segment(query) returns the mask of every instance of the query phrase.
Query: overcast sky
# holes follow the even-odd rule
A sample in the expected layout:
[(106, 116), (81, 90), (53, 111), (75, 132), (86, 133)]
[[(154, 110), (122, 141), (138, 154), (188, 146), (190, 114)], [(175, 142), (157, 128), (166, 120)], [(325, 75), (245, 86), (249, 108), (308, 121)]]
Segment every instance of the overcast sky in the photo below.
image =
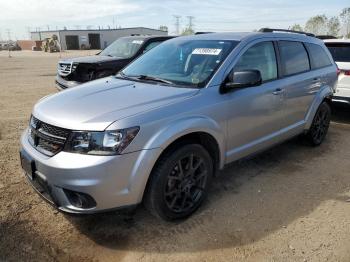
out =
[(217, 0), (187, 0), (183, 1), (167, 0), (52, 0), (0, 0), (0, 39), (7, 39), (7, 30), (9, 29), (13, 39), (23, 39), (29, 37), (28, 30), (35, 31), (37, 27), (43, 30), (61, 28), (65, 26), (69, 29), (79, 28), (84, 29), (88, 26), (101, 27), (113, 26), (130, 27), (140, 26), (157, 28), (161, 25), (168, 25), (170, 34), (175, 33), (175, 19), (172, 15), (178, 15), (182, 16), (180, 23), (181, 28), (187, 26), (188, 22), (187, 16), (194, 16), (194, 30), (199, 31), (249, 31), (263, 27), (269, 27), (286, 28), (295, 23), (303, 25), (309, 17), (319, 14), (330, 16), (338, 15), (343, 8), (350, 6), (349, 0), (320, 0), (316, 1), (298, 0), (279, 1), (275, 0), (242, 0), (238, 1), (232, 0), (221, 1)]

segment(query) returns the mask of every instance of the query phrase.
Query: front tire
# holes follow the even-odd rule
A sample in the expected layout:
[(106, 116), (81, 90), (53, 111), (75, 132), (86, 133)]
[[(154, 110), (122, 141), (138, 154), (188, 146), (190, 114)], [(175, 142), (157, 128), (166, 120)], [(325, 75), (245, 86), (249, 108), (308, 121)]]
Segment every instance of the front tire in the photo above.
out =
[(309, 143), (313, 146), (319, 146), (324, 140), (327, 134), (329, 128), (331, 116), (331, 109), (327, 102), (323, 102), (319, 107), (316, 113), (311, 126), (309, 130), (306, 135), (306, 138)]
[(187, 144), (187, 145), (173, 149), (164, 154), (158, 162), (153, 170), (146, 190), (145, 201), (146, 208), (154, 215), (166, 220), (173, 220), (186, 218), (196, 211), (206, 197), (209, 184), (213, 175), (213, 161), (206, 149), (197, 144)]

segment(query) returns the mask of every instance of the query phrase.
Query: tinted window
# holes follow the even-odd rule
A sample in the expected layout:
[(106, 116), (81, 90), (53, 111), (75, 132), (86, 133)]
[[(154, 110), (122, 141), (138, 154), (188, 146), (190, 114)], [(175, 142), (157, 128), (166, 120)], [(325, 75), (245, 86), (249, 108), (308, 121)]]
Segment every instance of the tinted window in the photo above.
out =
[(145, 48), (143, 52), (144, 53), (150, 50), (160, 44), (162, 41), (154, 41), (156, 42), (152, 42), (148, 44)]
[(310, 69), (309, 61), (307, 53), (302, 43), (298, 42), (286, 41), (280, 41), (279, 44), (280, 53), (282, 61), (283, 75), (286, 76), (304, 72)]
[(126, 58), (130, 58), (136, 54), (142, 45), (144, 41), (142, 38), (139, 38), (127, 37), (125, 38), (120, 38), (115, 41), (100, 53), (100, 55), (107, 56), (111, 56), (126, 59)]
[(246, 51), (241, 57), (234, 68), (234, 71), (238, 71), (255, 69), (260, 71), (263, 81), (271, 80), (277, 78), (277, 66), (275, 52), (274, 47), (272, 42), (262, 42), (253, 46)]
[(328, 48), (333, 57), (334, 61), (339, 62), (350, 62), (350, 43), (326, 43), (326, 45)]
[(315, 44), (305, 43), (308, 49), (310, 57), (311, 67), (313, 69), (321, 68), (327, 66), (331, 65), (332, 63), (328, 56), (321, 46)]

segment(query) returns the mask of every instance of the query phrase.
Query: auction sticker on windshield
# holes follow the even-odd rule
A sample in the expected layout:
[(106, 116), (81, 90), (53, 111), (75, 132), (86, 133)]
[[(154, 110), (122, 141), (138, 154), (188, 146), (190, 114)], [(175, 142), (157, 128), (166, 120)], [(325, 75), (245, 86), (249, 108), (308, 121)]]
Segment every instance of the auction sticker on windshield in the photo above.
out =
[(197, 48), (193, 50), (192, 54), (203, 55), (215, 55), (215, 56), (219, 55), (222, 50), (223, 49), (207, 48)]

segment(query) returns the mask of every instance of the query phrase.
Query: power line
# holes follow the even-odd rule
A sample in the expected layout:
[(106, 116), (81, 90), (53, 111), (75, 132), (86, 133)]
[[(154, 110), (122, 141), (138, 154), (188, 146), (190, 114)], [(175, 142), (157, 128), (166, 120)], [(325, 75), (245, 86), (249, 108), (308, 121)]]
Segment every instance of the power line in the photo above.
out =
[(176, 34), (179, 35), (180, 33), (180, 20), (181, 16), (177, 15), (174, 15), (175, 21), (175, 25), (174, 23), (176, 30)]
[(195, 17), (193, 16), (187, 16), (188, 20), (188, 27), (189, 31), (192, 31), (194, 26), (193, 21)]

